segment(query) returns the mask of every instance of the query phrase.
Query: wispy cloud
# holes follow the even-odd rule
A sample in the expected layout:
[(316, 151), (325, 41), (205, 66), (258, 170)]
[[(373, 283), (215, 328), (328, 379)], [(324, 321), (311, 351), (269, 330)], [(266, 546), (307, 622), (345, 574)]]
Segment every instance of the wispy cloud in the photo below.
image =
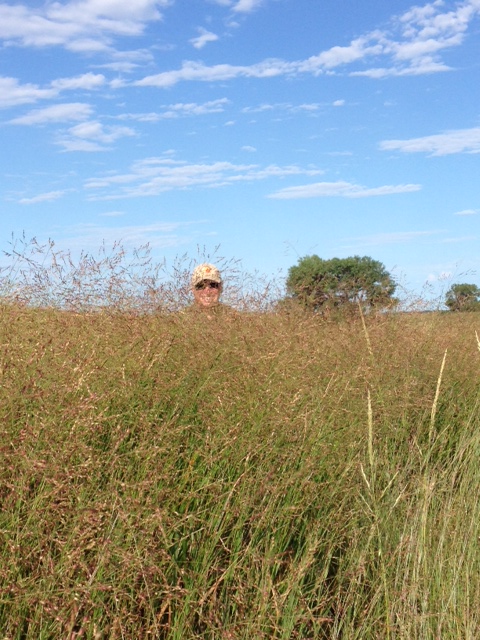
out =
[(470, 235), (468, 236), (462, 236), (452, 237), (446, 238), (442, 240), (442, 243), (447, 244), (458, 244), (472, 242), (478, 242), (478, 236)]
[[(281, 112), (285, 112), (293, 114), (304, 113), (316, 113), (321, 109), (332, 105), (329, 103), (316, 103), (318, 102), (296, 104), (284, 102), (286, 103), (263, 103), (259, 105), (250, 107), (244, 107), (242, 110), (243, 113), (260, 113), (277, 111)], [(333, 106), (340, 106), (344, 104), (344, 101), (339, 101), (338, 105), (333, 102)]]
[(291, 115), (305, 114), (306, 115), (318, 116), (319, 112), (324, 112), (332, 107), (342, 107), (346, 105), (346, 102), (343, 98), (332, 102), (309, 102), (296, 104), (288, 102), (276, 103), (264, 103), (254, 106), (250, 106), (242, 108), (242, 113), (249, 114), (264, 113), (268, 112), (273, 113), (273, 112), (284, 113)]
[(121, 138), (135, 136), (136, 134), (134, 130), (128, 127), (118, 126), (106, 126), (97, 121), (87, 121), (70, 128), (56, 139), (56, 144), (62, 147), (64, 151), (72, 151), (95, 152), (108, 150), (112, 144)]
[(33, 110), (26, 114), (13, 119), (9, 121), (10, 124), (21, 125), (36, 125), (41, 124), (83, 120), (87, 119), (92, 114), (93, 109), (90, 105), (82, 103), (66, 103), (64, 104), (54, 105), (46, 108)]
[(351, 151), (331, 151), (333, 152), (328, 152), (327, 155), (334, 157), (348, 157), (353, 155), (353, 152)]
[(57, 230), (57, 239), (56, 244), (60, 247), (65, 246), (70, 249), (88, 251), (99, 249), (102, 245), (111, 246), (120, 244), (127, 249), (138, 248), (147, 244), (154, 249), (182, 246), (191, 240), (189, 231), (196, 226), (202, 226), (206, 221), (199, 221), (161, 222), (144, 225), (116, 226), (104, 226), (96, 224), (83, 224)]
[[(130, 74), (140, 67), (144, 67), (154, 61), (154, 56), (152, 51), (144, 48), (129, 50), (117, 50), (110, 52), (111, 56), (111, 61), (100, 64), (99, 63), (92, 65), (94, 68), (110, 70), (119, 73), (123, 73)], [(165, 51), (175, 49), (174, 45), (157, 45), (155, 50)]]
[(264, 0), (238, 0), (233, 7), (233, 11), (241, 13), (248, 13), (253, 11), (258, 8), (263, 4), (264, 4)]
[(442, 62), (436, 61), (428, 57), (423, 57), (415, 61), (411, 61), (410, 65), (406, 66), (399, 66), (393, 65), (387, 68), (372, 68), (362, 71), (354, 71), (349, 75), (368, 77), (372, 79), (381, 79), (393, 76), (411, 76), (430, 75), (436, 73), (444, 72), (453, 70), (450, 66)]
[[(222, 82), (242, 77), (247, 78), (266, 79), (281, 76), (296, 76), (304, 74), (320, 75), (341, 66), (365, 59), (370, 55), (378, 55), (382, 53), (380, 46), (366, 47), (364, 40), (347, 47), (336, 47), (327, 52), (300, 62), (290, 62), (279, 59), (270, 59), (251, 65), (218, 64), (210, 66), (194, 61), (185, 61), (180, 69), (167, 71), (145, 77), (135, 82), (135, 86), (151, 86), (161, 88), (169, 88), (181, 82), (197, 81), (202, 82)], [(437, 69), (431, 68), (429, 72)], [(386, 74), (382, 73), (382, 77)]]
[(380, 150), (396, 150), (405, 153), (427, 153), (433, 156), (441, 156), (460, 153), (480, 153), (480, 127), (464, 129), (450, 131), (443, 133), (422, 137), (403, 140), (387, 140), (380, 143)]
[(394, 194), (415, 192), (420, 190), (421, 186), (417, 184), (389, 185), (371, 188), (342, 181), (336, 182), (320, 182), (316, 183), (284, 188), (269, 195), (268, 198), (279, 199), (298, 199), (313, 198), (334, 197), (357, 198), (392, 195)]
[(207, 44), (218, 40), (218, 36), (202, 27), (198, 28), (199, 35), (196, 37), (191, 39), (190, 42), (196, 49), (201, 49)]
[(50, 191), (50, 192), (39, 194), (36, 196), (28, 198), (23, 198), (19, 200), (19, 204), (28, 205), (50, 202), (57, 200), (61, 198), (65, 195), (66, 191)]
[(476, 215), (480, 214), (480, 209), (466, 209), (455, 212), (454, 215), (461, 216), (469, 216)]
[(168, 105), (161, 114), (162, 118), (189, 116), (195, 116), (223, 112), (225, 108), (230, 102), (227, 98), (223, 98), (214, 100), (199, 104), (197, 103), (179, 103)]
[(106, 82), (105, 76), (101, 74), (96, 74), (89, 72), (79, 76), (57, 79), (52, 81), (51, 87), (59, 92), (69, 90), (93, 90), (104, 86)]
[(230, 80), (238, 77), (257, 78), (270, 78), (276, 76), (284, 75), (295, 70), (295, 64), (290, 63), (280, 60), (269, 60), (254, 65), (246, 66), (242, 66), (226, 64), (220, 64), (209, 66), (199, 62), (191, 61), (186, 61), (179, 70), (168, 71), (146, 77), (135, 82), (134, 85), (139, 86), (151, 86), (161, 88), (166, 88), (171, 87), (182, 81), (201, 81), (213, 82)]
[(240, 182), (247, 182), (283, 178), (289, 176), (307, 175), (312, 176), (323, 172), (318, 169), (306, 169), (293, 165), (285, 166), (271, 165), (264, 167), (253, 164), (235, 164), (225, 161), (200, 164), (191, 164), (165, 157), (146, 159), (133, 164), (129, 173), (109, 175), (88, 180), (84, 186), (93, 193), (91, 199), (110, 199), (146, 196), (154, 196), (167, 191), (197, 188), (220, 188)]
[(9, 77), (0, 77), (0, 108), (6, 108), (19, 105), (35, 103), (39, 101), (57, 98), (62, 92), (72, 90), (94, 90), (104, 85), (106, 81), (105, 77), (101, 74), (86, 73), (79, 76), (68, 78), (61, 78), (53, 81), (47, 86), (42, 88), (35, 84), (29, 83), (21, 85), (17, 79)]
[[(420, 75), (442, 72), (451, 68), (439, 57), (443, 51), (461, 45), (471, 21), (480, 13), (479, 0), (467, 0), (456, 4), (454, 10), (445, 10), (444, 2), (434, 1), (420, 9), (415, 8), (394, 19), (389, 29), (373, 31), (356, 38), (346, 45), (337, 45), (304, 60), (290, 62), (279, 59), (268, 59), (252, 65), (241, 65), (219, 64), (210, 66), (194, 61), (185, 61), (180, 69), (167, 71), (145, 77), (134, 84), (142, 86), (170, 87), (180, 82), (195, 81), (212, 82), (229, 80), (240, 77), (253, 78), (269, 78), (282, 75), (295, 76), (302, 74), (319, 75), (325, 73), (335, 73), (339, 68), (357, 66), (348, 72), (353, 75), (365, 75), (374, 78), (382, 78), (391, 75)], [(239, 12), (249, 12), (262, 4), (257, 0), (241, 0), (232, 7)], [(371, 65), (383, 60), (383, 66)]]
[(120, 120), (133, 120), (143, 122), (157, 122), (163, 119), (198, 116), (210, 114), (222, 113), (230, 102), (227, 98), (222, 98), (202, 103), (176, 103), (168, 105), (162, 105), (161, 111), (148, 113), (140, 113), (122, 114), (116, 117)]

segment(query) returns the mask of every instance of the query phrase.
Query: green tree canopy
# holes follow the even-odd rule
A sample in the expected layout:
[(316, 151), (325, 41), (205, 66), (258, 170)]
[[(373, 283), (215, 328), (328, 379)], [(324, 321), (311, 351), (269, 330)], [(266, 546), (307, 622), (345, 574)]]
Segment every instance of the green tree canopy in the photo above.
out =
[(451, 311), (480, 311), (480, 290), (477, 285), (465, 283), (458, 283), (452, 285), (446, 295), (445, 304)]
[(394, 280), (382, 263), (367, 256), (355, 256), (342, 259), (336, 258), (325, 260), (316, 255), (312, 255), (301, 258), (296, 265), (289, 269), (286, 285), (288, 294), (308, 308), (317, 311), (327, 308), (344, 306), (357, 307), (360, 303), (363, 308), (384, 307), (394, 301), (393, 296), (396, 286)]

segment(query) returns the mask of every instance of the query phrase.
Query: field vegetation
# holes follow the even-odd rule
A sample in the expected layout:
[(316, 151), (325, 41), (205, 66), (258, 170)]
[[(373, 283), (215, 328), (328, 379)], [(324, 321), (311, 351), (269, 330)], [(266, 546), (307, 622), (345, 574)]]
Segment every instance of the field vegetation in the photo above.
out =
[(480, 516), (479, 321), (477, 313), (391, 313), (343, 318), (325, 318), (293, 308), (249, 310), (230, 318), (210, 320), (177, 312), (134, 310), (131, 304), (72, 309), (66, 305), (33, 305), (22, 299), (10, 280), (9, 294), (0, 308), (0, 638), (7, 640), (144, 639), (186, 640), (391, 639), (480, 638)]

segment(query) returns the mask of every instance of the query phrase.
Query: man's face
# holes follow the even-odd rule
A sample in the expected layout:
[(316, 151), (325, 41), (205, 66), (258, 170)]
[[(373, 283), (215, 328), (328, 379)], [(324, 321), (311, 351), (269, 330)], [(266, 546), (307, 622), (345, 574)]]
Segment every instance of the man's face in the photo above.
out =
[(204, 280), (193, 287), (193, 293), (196, 305), (203, 308), (208, 308), (218, 304), (221, 293), (221, 284), (208, 280)]

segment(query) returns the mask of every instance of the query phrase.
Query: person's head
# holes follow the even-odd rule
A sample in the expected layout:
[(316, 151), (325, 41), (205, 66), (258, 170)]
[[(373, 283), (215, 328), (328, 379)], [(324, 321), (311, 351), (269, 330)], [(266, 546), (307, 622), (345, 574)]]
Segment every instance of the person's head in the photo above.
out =
[(207, 308), (215, 306), (219, 303), (219, 299), (222, 292), (222, 279), (219, 271), (213, 264), (204, 263), (196, 267), (192, 273), (191, 282), (192, 290), (194, 297), (195, 303), (198, 307)]

